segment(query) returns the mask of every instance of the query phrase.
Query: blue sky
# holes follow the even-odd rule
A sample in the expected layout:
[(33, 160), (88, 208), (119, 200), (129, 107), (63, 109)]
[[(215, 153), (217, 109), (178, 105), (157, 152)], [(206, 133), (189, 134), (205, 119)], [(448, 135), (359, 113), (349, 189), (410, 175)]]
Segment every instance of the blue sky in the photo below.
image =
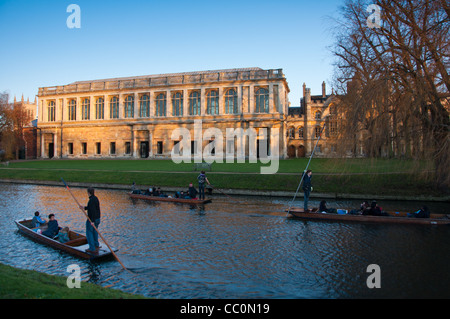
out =
[[(69, 84), (76, 81), (130, 76), (249, 67), (260, 67), (264, 69), (282, 68), (287, 78), (291, 90), (290, 99), (292, 106), (299, 105), (304, 81), (314, 94), (321, 94), (321, 82), (327, 81), (327, 91), (331, 92), (332, 67), (333, 58), (328, 48), (333, 42), (331, 17), (337, 17), (339, 6), (343, 4), (343, 0), (310, 1), (298, 0), (184, 1), (175, 0), (161, 1), (124, 0), (120, 1), (92, 0), (50, 1), (0, 0), (0, 28), (2, 43), (0, 51), (0, 92), (5, 91), (19, 99), (23, 95), (33, 101), (39, 87)], [(65, 23), (71, 13), (65, 11), (71, 3), (79, 5), (81, 12), (81, 29), (69, 29)]]

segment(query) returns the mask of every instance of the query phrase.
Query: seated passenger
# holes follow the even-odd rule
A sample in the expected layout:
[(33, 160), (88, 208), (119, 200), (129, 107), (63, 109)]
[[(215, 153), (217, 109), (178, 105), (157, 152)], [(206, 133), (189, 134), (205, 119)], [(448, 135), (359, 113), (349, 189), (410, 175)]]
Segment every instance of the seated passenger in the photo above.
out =
[(335, 213), (333, 214), (337, 213), (337, 209), (333, 208), (327, 208), (326, 202), (327, 203), (325, 200), (323, 200), (320, 202), (319, 209), (320, 214), (321, 212), (330, 213)]
[(55, 218), (54, 214), (51, 214), (47, 217), (49, 218), (47, 230), (43, 231), (42, 234), (50, 238), (54, 238), (58, 233), (59, 232), (59, 228), (57, 220)]
[(62, 243), (68, 242), (70, 240), (69, 235), (69, 229), (68, 227), (64, 227), (59, 233), (58, 240)]
[(45, 219), (43, 219), (38, 215), (40, 214), (39, 211), (37, 211), (33, 214), (35, 215), (32, 220), (32, 228), (37, 228), (46, 223)]
[(419, 218), (430, 218), (430, 213), (427, 206), (423, 206), (418, 212), (416, 212), (414, 217)]
[(195, 188), (191, 182), (189, 185), (188, 196), (192, 199), (197, 199), (197, 196), (198, 192)]

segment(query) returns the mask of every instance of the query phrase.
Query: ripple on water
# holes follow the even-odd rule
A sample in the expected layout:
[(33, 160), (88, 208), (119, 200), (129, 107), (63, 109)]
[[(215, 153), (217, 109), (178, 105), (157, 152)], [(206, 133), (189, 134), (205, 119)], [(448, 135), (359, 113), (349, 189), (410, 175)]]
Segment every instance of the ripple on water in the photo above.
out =
[[(426, 292), (427, 296), (450, 297), (447, 286), (449, 274), (440, 270), (448, 268), (450, 248), (449, 228), (427, 228), (414, 226), (349, 224), (321, 222), (305, 222), (287, 219), (284, 211), (290, 200), (257, 198), (247, 199), (237, 198), (238, 204), (229, 202), (227, 198), (218, 196), (203, 209), (181, 205), (130, 200), (124, 191), (96, 190), (101, 201), (102, 219), (100, 230), (112, 246), (119, 248), (118, 257), (132, 272), (123, 271), (120, 265), (113, 260), (97, 263), (81, 260), (34, 242), (18, 233), (12, 220), (31, 216), (38, 209), (44, 216), (55, 213), (60, 225), (69, 225), (72, 229), (84, 232), (85, 220), (65, 188), (40, 186), (3, 184), (0, 190), (0, 204), (4, 207), (3, 220), (0, 236), (0, 261), (15, 266), (65, 276), (67, 267), (74, 263), (80, 266), (83, 280), (108, 287), (159, 298), (338, 298), (371, 297), (386, 298), (415, 296), (415, 291)], [(371, 291), (366, 286), (367, 266), (372, 263), (379, 264), (383, 274), (383, 290)], [(73, 188), (73, 192), (80, 202), (87, 202), (86, 190)], [(349, 203), (339, 203), (347, 208)]]

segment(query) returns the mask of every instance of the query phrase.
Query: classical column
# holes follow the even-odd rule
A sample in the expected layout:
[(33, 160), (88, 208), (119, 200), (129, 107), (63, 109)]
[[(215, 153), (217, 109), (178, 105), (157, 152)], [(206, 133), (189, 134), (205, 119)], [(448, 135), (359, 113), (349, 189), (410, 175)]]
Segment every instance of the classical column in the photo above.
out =
[(41, 158), (45, 158), (45, 146), (44, 142), (45, 144), (44, 133), (43, 135), (42, 131), (40, 131), (41, 133), (39, 134), (41, 134), (40, 138), (41, 142), (40, 145), (41, 143)]
[(173, 116), (172, 111), (172, 97), (171, 95), (172, 93), (169, 89), (166, 93), (166, 116), (170, 116), (171, 117)]
[(104, 117), (105, 121), (106, 119), (110, 119), (110, 104), (108, 100), (108, 96), (106, 95), (103, 96), (104, 102)]
[(118, 119), (123, 119), (124, 117), (124, 95), (120, 93), (119, 96), (119, 110)]
[(189, 98), (188, 91), (187, 89), (183, 89), (183, 116), (185, 117), (189, 115)]
[(202, 116), (207, 114), (207, 110), (206, 95), (206, 91), (204, 87), (202, 87), (201, 90), (201, 114)]
[(39, 120), (40, 122), (44, 122), (44, 117), (45, 119), (44, 112), (44, 100), (39, 100), (40, 107), (39, 114)]
[(276, 113), (274, 106), (275, 105), (274, 100), (274, 89), (273, 84), (270, 84), (269, 87), (269, 106), (268, 113)]
[(96, 100), (95, 96), (91, 96), (89, 97), (90, 113), (89, 117), (90, 116), (89, 120), (96, 120)]
[(76, 121), (81, 121), (82, 117), (82, 110), (81, 101), (80, 97), (76, 97)]
[(155, 105), (154, 99), (154, 95), (153, 91), (151, 91), (148, 93), (149, 97), (149, 116), (150, 118), (154, 118), (155, 116), (155, 109), (154, 105)]
[(58, 143), (57, 132), (56, 132), (52, 134), (53, 136), (53, 145), (54, 143), (53, 152), (53, 156), (54, 158), (59, 157), (58, 154), (59, 153), (58, 150)]
[(139, 95), (138, 93), (134, 93), (134, 113), (133, 118), (139, 118), (139, 112), (140, 106), (139, 99)]
[(242, 99), (243, 95), (243, 88), (242, 86), (238, 86), (237, 89), (237, 104), (238, 114), (243, 114), (243, 103)]
[(255, 85), (250, 85), (249, 88), (249, 113), (255, 113), (255, 107), (256, 109), (255, 100)]
[(224, 115), (226, 114), (225, 112), (224, 89), (223, 87), (219, 87), (219, 113), (220, 115)]

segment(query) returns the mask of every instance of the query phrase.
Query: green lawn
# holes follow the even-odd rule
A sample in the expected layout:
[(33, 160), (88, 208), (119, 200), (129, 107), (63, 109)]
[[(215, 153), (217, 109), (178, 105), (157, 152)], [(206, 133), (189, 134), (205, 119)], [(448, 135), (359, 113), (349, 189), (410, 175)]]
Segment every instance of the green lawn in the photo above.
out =
[(53, 276), (34, 271), (18, 269), (0, 263), (0, 299), (129, 299), (144, 298), (144, 297), (130, 294), (117, 290), (104, 288), (100, 286), (88, 283), (81, 282), (81, 288), (68, 289), (67, 284), (67, 277)]
[[(130, 184), (134, 181), (139, 185), (168, 186), (185, 187), (191, 182), (195, 183), (198, 172), (193, 170), (194, 164), (181, 163), (176, 164), (169, 160), (40, 160), (34, 161), (11, 162), (7, 168), (0, 168), (0, 179), (22, 179), (60, 181), (62, 176), (67, 182), (118, 184)], [(423, 162), (403, 160), (367, 159), (313, 159), (309, 168), (313, 170), (313, 184), (315, 192), (339, 194), (405, 195), (410, 196), (422, 195), (437, 196), (444, 195), (434, 190), (433, 183), (432, 164)], [(273, 175), (259, 175), (261, 163), (252, 164), (248, 163), (213, 163), (211, 172), (207, 172), (210, 182), (217, 188), (290, 191), (295, 192), (300, 181), (301, 175), (307, 164), (308, 159), (297, 159), (293, 160), (280, 160), (278, 173)]]

